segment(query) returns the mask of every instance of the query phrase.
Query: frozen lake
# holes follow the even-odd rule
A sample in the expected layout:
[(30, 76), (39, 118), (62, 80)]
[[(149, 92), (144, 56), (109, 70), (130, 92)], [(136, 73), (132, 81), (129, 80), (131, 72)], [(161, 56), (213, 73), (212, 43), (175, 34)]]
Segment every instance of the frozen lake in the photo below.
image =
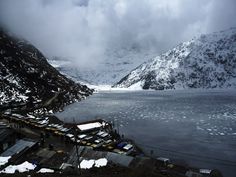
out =
[(144, 149), (148, 153), (153, 150), (155, 156), (161, 156), (168, 157), (174, 161), (180, 163), (185, 163), (201, 168), (215, 168), (221, 170), (224, 176), (229, 177), (235, 177), (236, 173), (236, 91), (159, 91), (113, 92), (104, 92), (96, 93), (83, 101), (67, 106), (63, 112), (57, 114), (58, 117), (67, 122), (90, 120), (99, 117), (114, 122), (119, 132), (127, 137), (132, 139)]

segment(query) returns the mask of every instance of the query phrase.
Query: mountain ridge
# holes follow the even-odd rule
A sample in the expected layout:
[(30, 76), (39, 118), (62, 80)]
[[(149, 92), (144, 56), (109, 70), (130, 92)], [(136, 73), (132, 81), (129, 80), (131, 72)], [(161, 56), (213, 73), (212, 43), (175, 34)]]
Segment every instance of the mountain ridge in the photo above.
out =
[(28, 42), (9, 35), (4, 30), (0, 30), (0, 84), (1, 82), (0, 91), (0, 106), (2, 110), (9, 108), (19, 107), (24, 109), (31, 110), (38, 109), (42, 112), (62, 110), (64, 106), (73, 102), (78, 101), (92, 94), (92, 90), (85, 86), (75, 83), (67, 78), (50, 65), (48, 63), (46, 59), (41, 52)]
[(145, 62), (134, 69), (127, 75), (114, 85), (113, 87), (128, 88), (153, 89), (157, 90), (174, 89), (201, 88), (211, 89), (212, 88), (236, 88), (236, 28), (231, 28), (228, 30), (222, 31), (200, 36), (199, 38), (195, 38), (189, 41), (184, 42), (172, 49), (150, 60)]

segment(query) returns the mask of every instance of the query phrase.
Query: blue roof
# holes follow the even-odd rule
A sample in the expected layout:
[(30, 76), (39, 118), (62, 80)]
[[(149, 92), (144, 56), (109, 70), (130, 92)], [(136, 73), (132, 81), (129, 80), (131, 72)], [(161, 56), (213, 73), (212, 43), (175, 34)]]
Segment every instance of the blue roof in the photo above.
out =
[(118, 144), (117, 147), (121, 148), (125, 146), (127, 143), (128, 142), (122, 142)]

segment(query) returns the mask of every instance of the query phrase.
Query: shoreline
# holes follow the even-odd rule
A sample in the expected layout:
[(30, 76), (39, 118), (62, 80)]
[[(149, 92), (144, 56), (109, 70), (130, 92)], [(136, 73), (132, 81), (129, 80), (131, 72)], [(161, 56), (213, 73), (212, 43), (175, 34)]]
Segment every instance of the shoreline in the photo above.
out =
[[(169, 159), (163, 158), (159, 159), (154, 159), (142, 153), (142, 150), (138, 148), (132, 140), (124, 139), (118, 134), (113, 130), (112, 126), (108, 122), (107, 127), (111, 132), (116, 133), (112, 137), (117, 139), (112, 141), (117, 142), (115, 146), (120, 146), (120, 148), (125, 147), (120, 143), (127, 141), (129, 141), (133, 147), (136, 147), (139, 153), (134, 155), (130, 154), (123, 153), (121, 149), (116, 149), (112, 148), (104, 149), (103, 148), (100, 150), (95, 147), (94, 148), (89, 140), (87, 144), (81, 141), (78, 145), (81, 152), (88, 151), (96, 157), (95, 153), (96, 154), (102, 154), (111, 152), (116, 154), (120, 154), (122, 156), (119, 158), (132, 157), (131, 163), (127, 166), (123, 166), (129, 169), (135, 169), (138, 167), (131, 164), (139, 163), (141, 161), (136, 159), (146, 159), (145, 162), (151, 166), (153, 171), (153, 169), (157, 170), (155, 175), (160, 176), (162, 173), (169, 174), (177, 173), (177, 176), (181, 174), (186, 174), (189, 170), (189, 173), (199, 173), (199, 169), (188, 167), (180, 166), (176, 164), (172, 164)], [(44, 134), (45, 142), (46, 141), (47, 132), (54, 141), (57, 139), (61, 141), (56, 144), (62, 148), (63, 141), (67, 144), (67, 148), (71, 149), (71, 148), (76, 146), (78, 139), (73, 137), (71, 133), (65, 134), (61, 134), (63, 133), (58, 131), (58, 127), (62, 124), (64, 125), (64, 128), (70, 129), (74, 127), (80, 125), (84, 125), (96, 122), (105, 121), (101, 119), (89, 121), (83, 123), (77, 124), (65, 124), (56, 117), (51, 117), (49, 121), (49, 125), (58, 124), (57, 126), (51, 128), (47, 126), (47, 128), (43, 127), (38, 127), (38, 124), (34, 121), (30, 123), (30, 121), (21, 118), (11, 117), (4, 117), (4, 116), (0, 118), (4, 118), (12, 124), (16, 123), (21, 127), (19, 132), (23, 133), (22, 132), (21, 128), (27, 128), (33, 132), (38, 133), (38, 136), (41, 137), (41, 141), (37, 143), (42, 143), (42, 132), (46, 133)], [(88, 158), (86, 154), (84, 154), (79, 158)], [(93, 147), (91, 150), (87, 149), (88, 146)], [(122, 165), (118, 163), (118, 167), (122, 167)], [(216, 170), (212, 170), (210, 171), (216, 173)], [(52, 142), (48, 144), (49, 148)], [(56, 145), (53, 145), (53, 148), (56, 148)], [(37, 137), (32, 139), (37, 140)], [(29, 138), (33, 138), (30, 135)], [(115, 151), (109, 151), (113, 149)], [(145, 163), (144, 166), (143, 168), (145, 169)], [(217, 171), (217, 173), (221, 173)], [(44, 129), (44, 131), (41, 130)]]

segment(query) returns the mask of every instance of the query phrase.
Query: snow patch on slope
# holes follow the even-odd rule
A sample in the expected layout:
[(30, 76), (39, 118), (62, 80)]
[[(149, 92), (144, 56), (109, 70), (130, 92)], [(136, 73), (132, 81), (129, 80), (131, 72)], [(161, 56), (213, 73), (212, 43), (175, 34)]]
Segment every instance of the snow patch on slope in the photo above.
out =
[(183, 43), (171, 50), (144, 63), (132, 71), (115, 85), (115, 87), (126, 88), (130, 88), (139, 86), (145, 89), (154, 89), (158, 90), (169, 89), (207, 88), (205, 89), (213, 88), (236, 88), (236, 28), (232, 28), (232, 29), (211, 34), (206, 35), (202, 35), (199, 37)]

